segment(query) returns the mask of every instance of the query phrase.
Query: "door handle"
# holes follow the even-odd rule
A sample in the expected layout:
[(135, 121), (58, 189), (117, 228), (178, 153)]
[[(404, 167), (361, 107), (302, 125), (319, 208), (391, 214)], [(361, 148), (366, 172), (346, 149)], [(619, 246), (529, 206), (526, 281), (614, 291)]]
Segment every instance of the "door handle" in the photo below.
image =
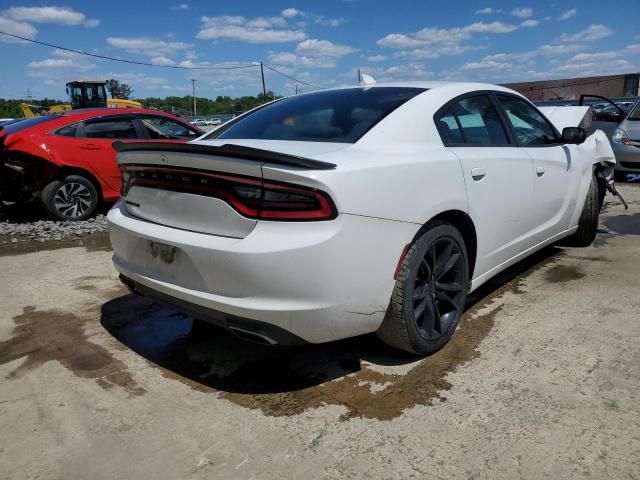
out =
[(486, 175), (486, 170), (483, 168), (473, 168), (471, 171), (471, 175), (473, 179), (473, 180), (478, 181), (482, 180)]
[(98, 150), (102, 147), (97, 146), (99, 145), (91, 144), (84, 144), (79, 147), (86, 150)]
[(541, 167), (537, 166), (535, 170), (536, 172), (537, 177), (542, 177), (545, 173), (545, 169)]

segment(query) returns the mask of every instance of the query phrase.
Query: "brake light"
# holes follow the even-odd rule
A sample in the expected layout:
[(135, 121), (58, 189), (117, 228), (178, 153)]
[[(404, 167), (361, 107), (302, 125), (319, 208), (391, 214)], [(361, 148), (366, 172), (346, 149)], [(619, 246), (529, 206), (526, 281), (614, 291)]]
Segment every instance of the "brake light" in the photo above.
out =
[(124, 197), (133, 185), (207, 196), (225, 201), (240, 214), (250, 218), (266, 220), (296, 221), (329, 220), (336, 218), (337, 212), (334, 203), (326, 193), (316, 189), (279, 182), (265, 181), (261, 179), (226, 173), (197, 171), (186, 169), (127, 165), (121, 168), (122, 174), (122, 193)]

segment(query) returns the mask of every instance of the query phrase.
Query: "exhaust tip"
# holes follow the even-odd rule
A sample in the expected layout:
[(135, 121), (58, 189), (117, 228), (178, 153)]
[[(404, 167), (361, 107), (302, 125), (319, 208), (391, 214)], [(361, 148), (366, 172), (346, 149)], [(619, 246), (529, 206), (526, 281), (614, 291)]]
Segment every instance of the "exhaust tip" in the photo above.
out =
[(244, 328), (233, 325), (228, 325), (228, 329), (241, 338), (250, 342), (273, 346), (278, 344), (278, 342), (272, 338), (268, 336), (263, 333), (254, 331)]

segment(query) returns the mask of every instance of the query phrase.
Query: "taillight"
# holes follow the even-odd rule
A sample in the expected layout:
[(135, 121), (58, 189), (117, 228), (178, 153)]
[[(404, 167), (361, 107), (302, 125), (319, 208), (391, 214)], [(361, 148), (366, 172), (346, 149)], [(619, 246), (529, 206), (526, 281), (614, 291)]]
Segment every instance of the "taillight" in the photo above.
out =
[(261, 179), (225, 173), (196, 171), (184, 169), (127, 165), (121, 168), (122, 174), (122, 193), (124, 197), (132, 186), (161, 189), (207, 196), (225, 201), (239, 213), (250, 218), (266, 220), (296, 221), (329, 220), (336, 218), (337, 212), (334, 203), (326, 193), (316, 189), (279, 182), (265, 181)]

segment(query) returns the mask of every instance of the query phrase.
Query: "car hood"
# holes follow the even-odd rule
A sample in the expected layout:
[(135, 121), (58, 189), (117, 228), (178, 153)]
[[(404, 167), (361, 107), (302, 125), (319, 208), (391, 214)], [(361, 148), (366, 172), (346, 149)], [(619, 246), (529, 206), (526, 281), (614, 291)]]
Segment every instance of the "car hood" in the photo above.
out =
[(552, 122), (560, 133), (565, 127), (571, 127), (586, 126), (583, 121), (588, 114), (589, 106), (552, 106), (548, 107), (539, 107), (539, 110)]

